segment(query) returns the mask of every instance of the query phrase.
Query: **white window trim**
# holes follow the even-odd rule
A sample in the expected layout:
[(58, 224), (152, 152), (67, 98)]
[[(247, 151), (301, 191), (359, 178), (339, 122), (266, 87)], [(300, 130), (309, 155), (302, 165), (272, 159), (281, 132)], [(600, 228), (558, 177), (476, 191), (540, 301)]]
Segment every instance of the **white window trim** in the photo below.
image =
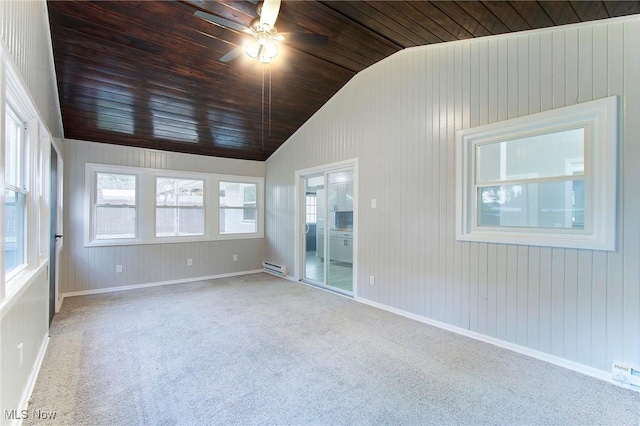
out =
[[(469, 129), (458, 131), (456, 137), (456, 237), (458, 241), (486, 242), (613, 251), (616, 249), (617, 171), (618, 121), (618, 99), (616, 95), (606, 98)], [(544, 133), (549, 133), (577, 127), (585, 127), (585, 230), (538, 228), (496, 227), (480, 227), (476, 225), (477, 208), (475, 190), (475, 155), (476, 145), (514, 139)]]
[[(160, 169), (155, 169), (93, 163), (85, 163), (85, 206), (84, 229), (84, 247), (119, 246), (150, 244), (165, 244), (223, 240), (264, 238), (264, 177), (227, 175)], [(204, 187), (205, 231), (204, 235), (182, 236), (155, 236), (156, 210), (156, 177), (164, 177), (184, 179), (197, 179), (204, 180)], [(95, 177), (97, 172), (137, 175), (137, 194), (136, 237), (119, 239), (94, 239), (94, 217)], [(218, 190), (220, 181), (226, 181), (257, 184), (258, 221), (256, 233), (230, 234), (219, 234), (219, 199)]]

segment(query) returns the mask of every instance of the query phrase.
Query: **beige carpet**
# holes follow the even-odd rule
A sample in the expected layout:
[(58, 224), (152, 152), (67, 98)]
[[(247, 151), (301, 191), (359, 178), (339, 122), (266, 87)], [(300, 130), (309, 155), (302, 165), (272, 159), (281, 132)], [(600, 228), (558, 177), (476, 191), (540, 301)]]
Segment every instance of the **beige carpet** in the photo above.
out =
[[(263, 274), (65, 299), (61, 312), (54, 318), (49, 345), (29, 410), (56, 411), (55, 420), (43, 420), (39, 424), (116, 425), (264, 425), (315, 424), (319, 425), (516, 424), (612, 424), (640, 424), (640, 394), (580, 374), (392, 314), (326, 292)], [(38, 424), (32, 417), (23, 424)]]

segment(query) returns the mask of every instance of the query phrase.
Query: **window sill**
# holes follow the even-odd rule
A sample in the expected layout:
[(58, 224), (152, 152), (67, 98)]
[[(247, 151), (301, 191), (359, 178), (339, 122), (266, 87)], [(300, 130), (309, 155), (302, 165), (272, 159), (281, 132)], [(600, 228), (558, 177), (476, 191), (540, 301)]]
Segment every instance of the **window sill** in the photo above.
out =
[(214, 237), (201, 236), (197, 237), (161, 237), (148, 240), (135, 239), (121, 240), (96, 240), (88, 242), (85, 242), (84, 247), (100, 247), (123, 246), (151, 245), (156, 244), (178, 244), (204, 242), (210, 242), (230, 240), (257, 239), (265, 238), (263, 233), (252, 233), (250, 234), (224, 234)]
[(537, 232), (520, 232), (505, 229), (504, 231), (483, 231), (475, 230), (471, 232), (457, 236), (457, 241), (491, 243), (517, 245), (538, 246), (544, 247), (597, 250), (610, 251), (615, 251), (615, 241), (606, 239), (593, 234), (577, 233), (569, 233), (571, 232), (560, 233), (549, 230)]
[(5, 299), (0, 304), (0, 319), (4, 318), (4, 317), (25, 292), (41, 274), (46, 273), (46, 269), (48, 265), (48, 259), (35, 268), (25, 268), (18, 273), (7, 283)]

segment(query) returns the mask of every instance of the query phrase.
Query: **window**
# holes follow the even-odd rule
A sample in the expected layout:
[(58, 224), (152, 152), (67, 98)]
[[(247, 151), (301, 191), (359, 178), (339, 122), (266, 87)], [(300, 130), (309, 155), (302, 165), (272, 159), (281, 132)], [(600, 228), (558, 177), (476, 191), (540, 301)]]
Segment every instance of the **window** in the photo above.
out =
[[(475, 187), (478, 208), (477, 227), (511, 227), (584, 229), (584, 220), (575, 221), (579, 214), (583, 217), (584, 205), (584, 147), (585, 143), (584, 128), (578, 128), (505, 141), (475, 145), (476, 166)], [(579, 168), (567, 167), (578, 164)]]
[(162, 177), (156, 177), (156, 237), (204, 235), (205, 222), (204, 211), (204, 180), (198, 179), (181, 179)]
[(306, 194), (306, 198), (305, 202), (306, 206), (305, 212), (306, 212), (306, 223), (317, 223), (317, 194), (310, 194)]
[(26, 164), (25, 159), (25, 125), (11, 108), (7, 105), (5, 112), (5, 235), (5, 276), (9, 277), (26, 264), (26, 248), (27, 234), (26, 230), (27, 196), (24, 168)]
[(184, 171), (163, 170), (113, 165), (87, 163), (85, 171), (86, 186), (85, 195), (87, 202), (85, 217), (85, 246), (104, 246), (190, 242), (229, 239), (263, 238), (263, 215), (262, 206), (264, 177), (233, 176)]
[(94, 221), (95, 225), (95, 239), (102, 240), (136, 238), (137, 182), (137, 176), (128, 174), (107, 173), (97, 172), (95, 182), (96, 186), (95, 195)]
[(595, 101), (458, 132), (458, 194), (457, 215), (459, 240), (610, 250), (615, 250), (615, 213), (617, 137), (616, 97)]
[(256, 221), (257, 213), (257, 202), (256, 198), (257, 190), (257, 183), (233, 182), (219, 181), (219, 232), (222, 234), (233, 234), (256, 233), (258, 229)]

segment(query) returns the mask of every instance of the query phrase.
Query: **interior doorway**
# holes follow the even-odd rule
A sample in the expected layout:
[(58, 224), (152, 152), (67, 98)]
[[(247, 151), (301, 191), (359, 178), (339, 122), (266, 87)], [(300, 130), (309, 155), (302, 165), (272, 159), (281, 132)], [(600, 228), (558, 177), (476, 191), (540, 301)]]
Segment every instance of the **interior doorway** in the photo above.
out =
[(300, 268), (298, 276), (301, 281), (351, 296), (355, 294), (354, 263), (354, 246), (356, 227), (356, 171), (354, 163), (298, 172), (298, 186), (300, 198), (298, 216), (302, 225), (299, 249)]
[(50, 240), (49, 260), (49, 325), (52, 321), (56, 310), (57, 296), (57, 284), (56, 286), (57, 268), (58, 240), (63, 237), (59, 232), (58, 226), (59, 222), (58, 218), (60, 202), (58, 198), (59, 194), (59, 186), (62, 180), (59, 178), (58, 153), (52, 144), (50, 158)]

